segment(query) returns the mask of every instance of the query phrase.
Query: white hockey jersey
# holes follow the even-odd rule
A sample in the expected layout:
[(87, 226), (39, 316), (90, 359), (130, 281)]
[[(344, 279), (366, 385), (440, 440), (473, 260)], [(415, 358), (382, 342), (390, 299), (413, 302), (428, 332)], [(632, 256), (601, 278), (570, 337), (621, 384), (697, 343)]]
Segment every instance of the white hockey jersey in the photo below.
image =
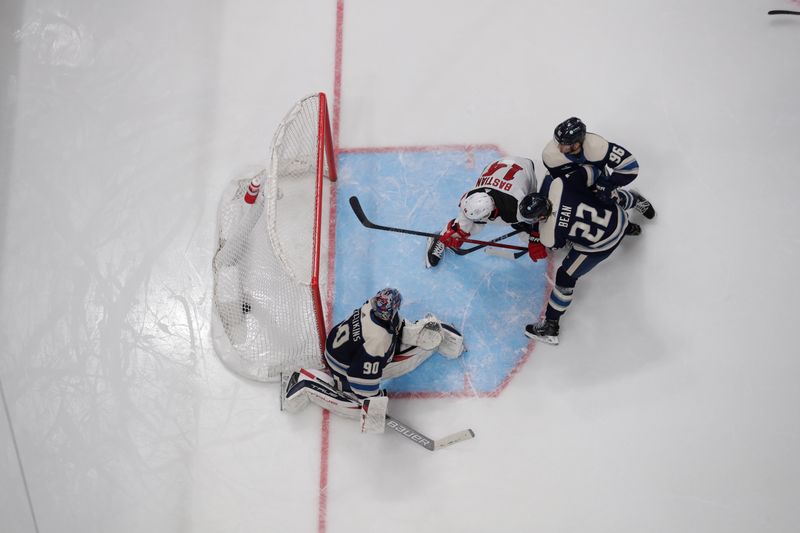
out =
[[(520, 201), (528, 194), (537, 191), (537, 182), (533, 160), (520, 157), (506, 156), (487, 165), (477, 180), (474, 187), (465, 193), (461, 198), (459, 204), (459, 214), (456, 221), (461, 229), (471, 234), (478, 233), (487, 222), (502, 222), (508, 224), (523, 222), (531, 223), (533, 221), (522, 218), (519, 214), (518, 207)], [(462, 204), (466, 198), (478, 192), (488, 193), (494, 201), (496, 209), (486, 220), (478, 221), (469, 220), (463, 213)]]

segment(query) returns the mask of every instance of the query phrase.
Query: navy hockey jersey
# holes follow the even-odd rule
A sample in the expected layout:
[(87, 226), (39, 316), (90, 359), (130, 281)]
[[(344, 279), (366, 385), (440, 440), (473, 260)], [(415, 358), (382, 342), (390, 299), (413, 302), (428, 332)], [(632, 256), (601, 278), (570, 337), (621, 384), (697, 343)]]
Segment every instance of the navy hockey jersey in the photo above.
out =
[(612, 250), (622, 239), (628, 223), (628, 215), (619, 205), (607, 203), (600, 199), (586, 187), (571, 185), (562, 178), (554, 178), (549, 174), (544, 177), (540, 191), (552, 202), (552, 213), (548, 219), (539, 223), (539, 228), (541, 243), (548, 248), (560, 248), (570, 241), (574, 250), (584, 253), (594, 253)]
[[(336, 325), (327, 336), (325, 358), (335, 376), (340, 375), (342, 390), (349, 390), (360, 397), (370, 397), (378, 393), (383, 371), (392, 358), (399, 345), (399, 331), (402, 320), (397, 313), (390, 323), (377, 319), (372, 311), (370, 302), (354, 310), (350, 317)], [(345, 377), (347, 382), (343, 382)]]
[(618, 187), (627, 185), (637, 177), (639, 168), (638, 161), (627, 149), (617, 144), (609, 142), (599, 135), (592, 133), (587, 133), (580, 152), (575, 155), (561, 153), (555, 141), (551, 140), (543, 150), (542, 159), (545, 166), (551, 175), (556, 178), (563, 178), (580, 185), (591, 187), (597, 185)]

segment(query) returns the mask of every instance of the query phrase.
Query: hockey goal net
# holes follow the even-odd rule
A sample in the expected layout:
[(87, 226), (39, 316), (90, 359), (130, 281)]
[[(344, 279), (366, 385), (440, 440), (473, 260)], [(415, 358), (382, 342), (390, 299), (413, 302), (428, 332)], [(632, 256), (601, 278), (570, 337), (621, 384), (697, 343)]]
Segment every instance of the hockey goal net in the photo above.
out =
[(278, 127), (273, 138), (269, 166), (256, 174), (232, 181), (224, 191), (218, 207), (218, 247), (213, 260), (214, 289), (213, 300), (212, 335), (215, 351), (225, 364), (240, 375), (260, 381), (273, 381), (281, 374), (302, 367), (321, 368), (326, 329), (322, 295), (327, 295), (328, 279), (328, 237), (330, 214), (331, 182), (337, 180), (325, 94), (317, 93), (305, 97), (295, 104)]

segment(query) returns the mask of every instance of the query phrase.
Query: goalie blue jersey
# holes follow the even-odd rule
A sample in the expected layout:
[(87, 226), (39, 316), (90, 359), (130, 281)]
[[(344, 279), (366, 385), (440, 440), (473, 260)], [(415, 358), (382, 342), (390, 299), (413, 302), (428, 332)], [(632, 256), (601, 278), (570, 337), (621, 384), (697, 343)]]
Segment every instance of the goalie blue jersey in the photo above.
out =
[(326, 361), (338, 380), (343, 390), (352, 392), (361, 397), (370, 397), (378, 393), (384, 368), (392, 359), (399, 345), (399, 328), (402, 320), (397, 313), (389, 323), (376, 318), (368, 301), (360, 307), (354, 310), (350, 317), (336, 325), (329, 334), (326, 340)]

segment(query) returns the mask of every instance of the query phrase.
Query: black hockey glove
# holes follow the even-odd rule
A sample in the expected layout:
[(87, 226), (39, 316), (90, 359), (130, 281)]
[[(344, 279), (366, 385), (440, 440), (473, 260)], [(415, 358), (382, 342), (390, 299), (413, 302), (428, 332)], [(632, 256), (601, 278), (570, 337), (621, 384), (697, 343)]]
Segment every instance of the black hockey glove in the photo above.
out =
[(531, 233), (534, 229), (533, 224), (526, 222), (517, 222), (512, 224), (511, 223), (511, 228), (518, 231), (527, 233)]
[(614, 205), (616, 204), (614, 191), (616, 190), (616, 186), (603, 176), (597, 180), (592, 188), (595, 194), (600, 200), (608, 205)]

